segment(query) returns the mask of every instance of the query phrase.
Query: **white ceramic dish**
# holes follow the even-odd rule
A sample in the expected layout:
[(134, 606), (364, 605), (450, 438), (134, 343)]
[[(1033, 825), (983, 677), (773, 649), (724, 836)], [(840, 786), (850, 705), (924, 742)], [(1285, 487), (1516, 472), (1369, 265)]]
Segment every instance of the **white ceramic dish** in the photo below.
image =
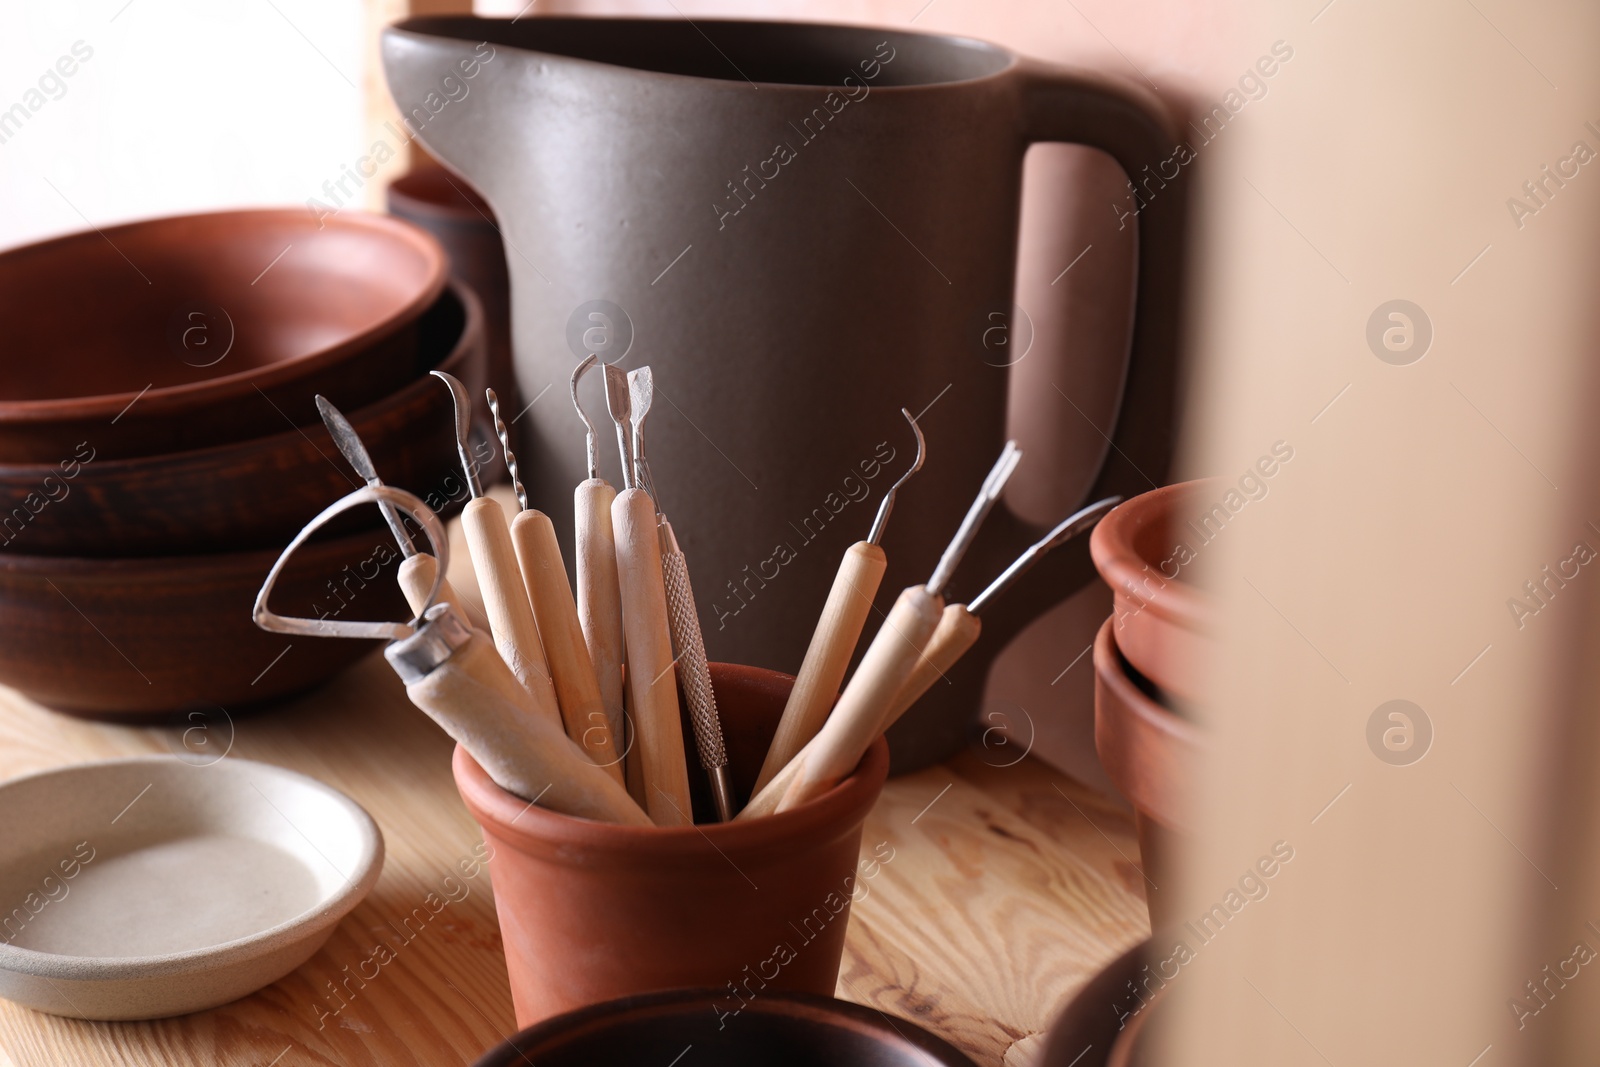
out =
[(309, 958), (374, 885), (383, 864), (383, 838), (369, 814), (349, 798), (312, 778), (271, 765), (229, 757), (202, 767), (165, 755), (80, 764), (0, 782), (0, 996), (46, 1013), (97, 1020), (147, 1019), (192, 1012), (237, 999), (281, 978)]

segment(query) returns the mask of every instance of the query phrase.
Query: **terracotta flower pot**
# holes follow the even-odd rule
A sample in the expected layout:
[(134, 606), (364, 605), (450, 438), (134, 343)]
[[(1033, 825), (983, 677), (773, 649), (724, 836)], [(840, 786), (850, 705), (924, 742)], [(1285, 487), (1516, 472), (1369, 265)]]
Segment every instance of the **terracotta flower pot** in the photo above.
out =
[[(852, 897), (861, 898), (891, 852), (860, 857), (862, 825), (888, 775), (888, 744), (879, 738), (853, 774), (825, 795), (790, 812), (745, 822), (674, 827), (627, 827), (575, 818), (534, 806), (498, 787), (465, 751), (457, 747), (453, 764), (458, 789), (493, 851), (490, 870), (518, 1025), (522, 1028), (565, 1011), (625, 996), (683, 987), (710, 987), (721, 994), (719, 1011), (736, 1014), (768, 992), (789, 991), (831, 995), (835, 987)], [(793, 681), (792, 677), (750, 666), (710, 665), (722, 715), (736, 796), (747, 797)]]
[(1165, 693), (1184, 701), (1196, 701), (1201, 690), (1203, 669), (1213, 651), (1214, 617), (1205, 594), (1193, 583), (1194, 566), (1204, 554), (1206, 545), (1223, 531), (1230, 515), (1224, 508), (1218, 516), (1207, 508), (1223, 498), (1229, 486), (1219, 478), (1173, 484), (1129, 499), (1106, 516), (1091, 534), (1090, 549), (1096, 568), (1114, 593), (1113, 623), (1116, 643), (1130, 664)]
[(1161, 887), (1168, 879), (1167, 861), (1172, 851), (1171, 834), (1192, 828), (1191, 802), (1198, 764), (1205, 751), (1204, 736), (1198, 727), (1157, 702), (1131, 675), (1113, 637), (1115, 617), (1108, 618), (1097, 635), (1093, 655), (1096, 676), (1095, 735), (1097, 755), (1113, 783), (1135, 808), (1135, 826), (1146, 876), (1146, 888), (1153, 926), (1160, 927), (1173, 917), (1165, 911)]

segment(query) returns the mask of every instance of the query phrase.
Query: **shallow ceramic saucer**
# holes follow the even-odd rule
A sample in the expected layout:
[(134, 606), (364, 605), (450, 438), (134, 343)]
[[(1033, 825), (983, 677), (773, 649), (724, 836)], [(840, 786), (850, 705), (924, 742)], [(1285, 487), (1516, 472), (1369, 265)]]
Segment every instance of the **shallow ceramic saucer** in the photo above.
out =
[(377, 881), (384, 855), (382, 836), (369, 814), (347, 796), (309, 777), (270, 765), (213, 753), (206, 760), (160, 756), (85, 763), (0, 782), (0, 973), (0, 996), (50, 1014), (100, 1020), (148, 1019), (186, 1013), (226, 1003), (276, 981), (310, 958)]

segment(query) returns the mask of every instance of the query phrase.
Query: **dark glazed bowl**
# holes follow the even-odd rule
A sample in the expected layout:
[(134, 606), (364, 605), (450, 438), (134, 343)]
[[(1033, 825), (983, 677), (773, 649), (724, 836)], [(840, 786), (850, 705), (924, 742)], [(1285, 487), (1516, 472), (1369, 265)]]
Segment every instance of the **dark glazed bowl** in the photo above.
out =
[(889, 1019), (876, 1009), (823, 996), (794, 993), (763, 993), (722, 1024), (717, 991), (690, 989), (628, 997), (569, 1012), (524, 1030), (480, 1058), (475, 1067), (512, 1067), (525, 1064), (553, 1067), (605, 1064), (671, 1064), (691, 1045), (693, 1067), (837, 1067), (844, 1064), (876, 1067), (974, 1067), (973, 1061), (953, 1046), (906, 1019)]
[(441, 243), (450, 260), (450, 276), (468, 285), (478, 295), (483, 307), (488, 354), (488, 381), (511, 411), (521, 410), (511, 351), (509, 280), (504, 242), (491, 208), (466, 181), (435, 164), (423, 164), (394, 180), (385, 192), (389, 212), (427, 230)]
[(413, 226), (386, 216), (349, 212), (319, 221), (299, 208), (167, 217), (79, 233), (0, 253), (0, 314), (12, 353), (0, 377), (0, 459), (53, 464), (70, 458), (81, 441), (106, 458), (155, 455), (242, 440), (317, 421), (312, 396), (320, 391), (342, 407), (357, 408), (399, 389), (417, 373), (414, 323), (438, 297), (446, 280), (446, 257), (434, 238)]
[[(117, 460), (84, 453), (65, 464), (0, 464), (0, 555), (130, 557), (282, 547), (314, 514), (360, 484), (318, 419), (316, 424), (215, 447), (174, 454)], [(382, 478), (439, 505), (443, 499), (464, 494), (454, 442), (452, 403), (447, 390), (425, 373), (374, 404), (345, 412), (367, 447)], [(474, 396), (482, 396), (485, 373), (484, 321), (473, 292), (453, 282), (417, 322), (418, 361), (424, 369), (441, 369), (462, 378)], [(353, 530), (376, 521), (376, 513), (350, 516), (338, 529)]]
[[(313, 687), (371, 650), (378, 642), (288, 637), (259, 630), (252, 618), (253, 602), (279, 550), (255, 552), (116, 560), (40, 557), (0, 553), (0, 682), (52, 709), (86, 717), (127, 722), (178, 720), (188, 711), (220, 707), (232, 711)], [(358, 618), (402, 618), (409, 613), (394, 576), (399, 554), (386, 530), (380, 528), (305, 545), (279, 579), (272, 607), (284, 614), (308, 615), (324, 609)]]
[(1038, 1062), (1039, 1067), (1105, 1067), (1111, 1060), (1113, 1049), (1144, 1014), (1140, 1000), (1132, 991), (1151, 956), (1151, 940), (1138, 944), (1110, 962), (1081, 988), (1052, 1024)]

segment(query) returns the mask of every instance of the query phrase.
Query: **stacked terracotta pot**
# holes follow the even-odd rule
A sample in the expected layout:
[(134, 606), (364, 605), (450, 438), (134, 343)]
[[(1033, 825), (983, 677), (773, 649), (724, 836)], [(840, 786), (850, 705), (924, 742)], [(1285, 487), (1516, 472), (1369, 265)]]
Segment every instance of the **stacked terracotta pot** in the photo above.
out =
[(1214, 482), (1198, 481), (1167, 486), (1131, 499), (1112, 511), (1093, 532), (1090, 548), (1097, 568), (1114, 593), (1114, 610), (1099, 631), (1093, 653), (1096, 676), (1095, 733), (1098, 756), (1114, 784), (1133, 805), (1153, 925), (1159, 927), (1169, 918), (1162, 901), (1174, 836), (1191, 828), (1191, 796), (1205, 739), (1191, 712), (1201, 691), (1214, 631), (1210, 606), (1195, 582), (1195, 569), (1222, 526), (1204, 510)]

